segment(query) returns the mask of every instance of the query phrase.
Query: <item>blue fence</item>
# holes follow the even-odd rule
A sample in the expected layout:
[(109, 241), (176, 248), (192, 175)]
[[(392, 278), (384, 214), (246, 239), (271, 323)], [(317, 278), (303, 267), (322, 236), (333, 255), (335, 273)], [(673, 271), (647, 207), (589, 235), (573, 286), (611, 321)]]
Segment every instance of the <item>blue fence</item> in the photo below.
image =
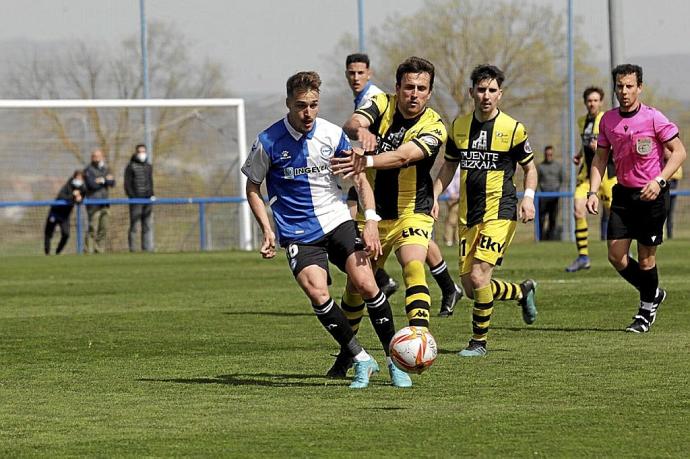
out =
[[(198, 214), (199, 239), (198, 246), (201, 251), (207, 250), (207, 211), (206, 206), (210, 204), (240, 204), (246, 202), (245, 197), (196, 197), (192, 198), (167, 198), (145, 199), (128, 199), (124, 198), (110, 199), (86, 199), (81, 205), (75, 205), (76, 215), (76, 249), (79, 254), (84, 252), (85, 218), (83, 218), (84, 206), (88, 204), (100, 205), (104, 204), (117, 205), (142, 204), (151, 204), (155, 206), (166, 205), (196, 205)], [(574, 193), (568, 192), (538, 192), (535, 196), (535, 204), (536, 212), (534, 230), (534, 237), (537, 242), (541, 239), (539, 224), (539, 199), (544, 198), (566, 198), (570, 204)], [(68, 202), (60, 200), (46, 200), (42, 201), (10, 201), (0, 202), (0, 208), (17, 207), (47, 207), (55, 205), (68, 205)], [(563, 206), (564, 222), (572, 218), (572, 203), (568, 208), (564, 202)], [(686, 197), (690, 195), (690, 190), (672, 190), (670, 195)], [(522, 198), (523, 193), (518, 193), (518, 197)]]
[[(113, 205), (145, 204), (160, 205), (198, 205), (199, 237), (199, 250), (207, 250), (206, 209), (207, 204), (240, 204), (247, 200), (242, 197), (199, 197), (197, 198), (165, 198), (143, 199), (137, 198), (129, 199), (125, 198), (111, 199), (85, 199), (80, 205), (75, 205), (76, 215), (76, 231), (77, 253), (82, 254), (84, 250), (83, 244), (84, 244), (85, 225), (83, 215), (85, 205), (102, 205), (106, 204)], [(13, 207), (46, 207), (55, 205), (60, 206), (69, 205), (68, 201), (60, 200), (52, 200), (50, 201), (8, 201), (0, 202), (0, 208)]]

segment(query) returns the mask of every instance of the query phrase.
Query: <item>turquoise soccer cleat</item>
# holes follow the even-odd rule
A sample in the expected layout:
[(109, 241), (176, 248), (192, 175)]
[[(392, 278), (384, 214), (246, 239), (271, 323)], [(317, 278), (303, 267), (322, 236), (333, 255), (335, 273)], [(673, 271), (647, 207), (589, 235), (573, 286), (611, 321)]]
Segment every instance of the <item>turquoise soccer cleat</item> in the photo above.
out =
[(537, 315), (537, 311), (535, 299), (537, 284), (537, 282), (532, 279), (528, 279), (520, 284), (523, 292), (523, 298), (518, 302), (522, 309), (522, 313), (523, 319), (526, 324), (531, 324), (535, 322)]
[(372, 356), (369, 360), (361, 361), (356, 361), (353, 366), (354, 370), (354, 377), (349, 387), (355, 389), (360, 389), (368, 387), (370, 376), (374, 373), (379, 372), (379, 366), (374, 358)]
[(390, 362), (388, 364), (388, 368), (391, 379), (391, 384), (395, 387), (405, 388), (412, 387), (412, 381), (408, 374), (403, 371)]

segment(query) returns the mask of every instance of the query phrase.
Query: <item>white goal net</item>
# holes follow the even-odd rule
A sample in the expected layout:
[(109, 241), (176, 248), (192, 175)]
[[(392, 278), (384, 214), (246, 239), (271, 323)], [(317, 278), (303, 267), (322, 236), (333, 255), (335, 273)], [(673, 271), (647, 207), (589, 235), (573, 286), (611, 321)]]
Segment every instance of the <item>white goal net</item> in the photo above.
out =
[[(247, 152), (244, 105), (243, 99), (138, 99), (134, 100), (0, 100), (0, 158), (5, 166), (0, 169), (0, 254), (39, 254), (43, 252), (44, 225), (49, 212), (49, 204), (74, 171), (88, 166), (92, 150), (100, 149), (117, 183), (110, 191), (111, 205), (105, 250), (114, 252), (128, 250), (129, 213), (123, 186), (125, 168), (138, 144), (146, 144), (145, 109), (150, 111), (149, 139), (154, 175), (154, 244), (157, 252), (230, 249), (235, 248), (247, 250), (252, 247), (252, 239), (249, 208), (242, 198), (245, 181), (240, 169)], [(86, 211), (75, 209), (71, 217), (71, 236), (64, 253), (74, 253), (81, 250), (86, 226)], [(60, 238), (58, 229), (54, 243)]]

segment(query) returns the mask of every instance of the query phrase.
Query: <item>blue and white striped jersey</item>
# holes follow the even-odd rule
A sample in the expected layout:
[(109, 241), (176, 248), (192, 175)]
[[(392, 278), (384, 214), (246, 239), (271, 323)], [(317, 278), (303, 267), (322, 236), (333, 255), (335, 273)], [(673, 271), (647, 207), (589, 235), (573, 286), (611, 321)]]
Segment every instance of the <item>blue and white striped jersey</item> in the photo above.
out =
[(293, 242), (310, 243), (318, 240), (341, 224), (351, 219), (347, 206), (342, 200), (342, 193), (330, 168), (330, 158), (351, 149), (350, 141), (341, 128), (321, 118), (317, 118), (311, 131), (302, 135), (290, 125), (286, 116), (259, 134), (241, 171), (255, 184), (260, 184), (266, 179), (269, 200), (280, 245), (285, 246)]

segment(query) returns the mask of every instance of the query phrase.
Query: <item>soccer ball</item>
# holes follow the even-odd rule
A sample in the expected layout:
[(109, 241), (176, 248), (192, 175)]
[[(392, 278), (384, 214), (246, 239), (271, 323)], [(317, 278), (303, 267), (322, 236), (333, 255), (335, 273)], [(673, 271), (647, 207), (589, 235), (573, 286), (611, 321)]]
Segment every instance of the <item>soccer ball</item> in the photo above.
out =
[(435, 339), (427, 329), (423, 327), (408, 326), (401, 329), (394, 335), (390, 343), (390, 355), (393, 362), (397, 367), (406, 372), (420, 374), (433, 364), (437, 356), (437, 345)]

